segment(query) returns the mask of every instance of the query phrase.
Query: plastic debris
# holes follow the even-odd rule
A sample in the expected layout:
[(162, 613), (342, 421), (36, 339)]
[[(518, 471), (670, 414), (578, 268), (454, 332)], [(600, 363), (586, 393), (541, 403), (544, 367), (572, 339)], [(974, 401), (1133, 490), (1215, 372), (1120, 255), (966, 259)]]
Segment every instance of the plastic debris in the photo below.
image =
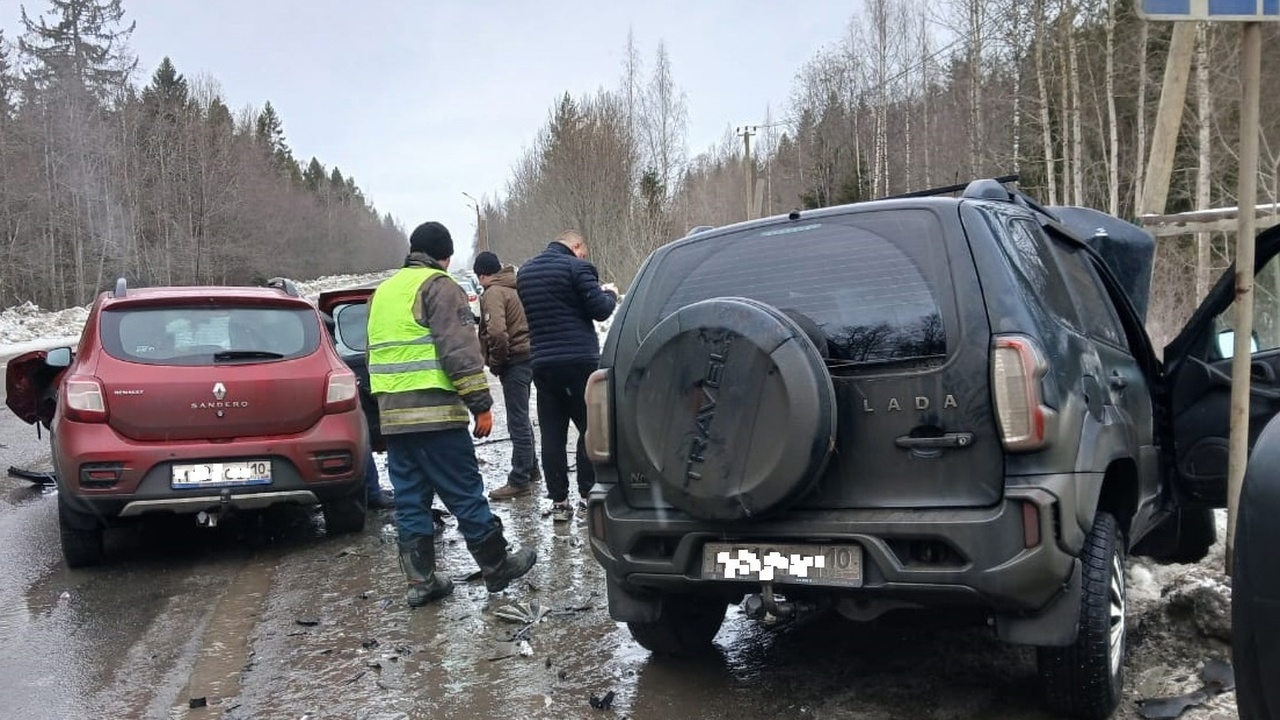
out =
[(589, 702), (592, 708), (599, 710), (607, 710), (611, 709), (615, 696), (615, 692), (611, 690), (600, 697), (594, 695), (590, 695)]
[(544, 607), (538, 601), (534, 600), (527, 603), (515, 602), (499, 607), (493, 611), (495, 616), (506, 621), (528, 625), (539, 622), (548, 612), (548, 608)]
[(1205, 662), (1200, 672), (1200, 677), (1204, 685), (1199, 690), (1181, 695), (1161, 698), (1141, 699), (1136, 701), (1140, 715), (1148, 720), (1172, 720), (1181, 716), (1186, 710), (1203, 704), (1216, 695), (1233, 690), (1235, 686), (1233, 667), (1228, 663), (1217, 658)]
[(319, 625), (320, 621), (318, 619), (310, 618), (297, 618), (294, 622), (298, 625), (306, 627), (311, 627)]
[(207, 707), (207, 698), (202, 696), (202, 697), (189, 698), (189, 708), (192, 709)]

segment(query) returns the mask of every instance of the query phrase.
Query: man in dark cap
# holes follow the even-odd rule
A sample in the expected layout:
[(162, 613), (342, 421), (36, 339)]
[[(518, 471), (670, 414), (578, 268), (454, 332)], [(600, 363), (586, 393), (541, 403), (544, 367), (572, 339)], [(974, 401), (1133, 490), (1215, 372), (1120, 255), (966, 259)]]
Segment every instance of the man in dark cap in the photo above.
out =
[(439, 222), (426, 222), (413, 230), (405, 266), (378, 286), (370, 301), (368, 324), (368, 361), (371, 391), (378, 403), (382, 436), (387, 448), (388, 472), (394, 489), (400, 564), (408, 582), (407, 603), (417, 607), (451, 594), (452, 582), (435, 570), (434, 529), (431, 505), (437, 493), (455, 518), (490, 592), (499, 592), (528, 571), (536, 561), (536, 552), (529, 547), (509, 554), (501, 523), (491, 513), (468, 428), (473, 414), (475, 438), (487, 437), (492, 430), (491, 399), (483, 370), (483, 358), (466, 294), (447, 272), (454, 248), (450, 232)]
[(571, 421), (579, 432), (576, 450), (576, 484), (580, 498), (578, 507), (585, 511), (585, 500), (595, 482), (594, 469), (586, 453), (584, 441), (587, 420), (585, 390), (588, 377), (600, 364), (600, 343), (593, 322), (606, 320), (614, 311), (619, 296), (615, 286), (600, 283), (596, 267), (587, 260), (587, 245), (581, 233), (570, 230), (562, 233), (541, 253), (522, 266), (518, 278), (518, 293), (527, 315), (531, 334), (533, 372), (542, 445), (542, 460), (553, 522), (568, 522), (573, 518), (574, 506), (570, 501), (567, 452), (568, 428)]
[(508, 430), (512, 443), (511, 467), (506, 485), (489, 492), (490, 499), (509, 499), (530, 494), (532, 483), (541, 478), (529, 413), (529, 401), (532, 378), (531, 349), (527, 319), (516, 289), (516, 273), (512, 265), (503, 266), (494, 253), (486, 251), (477, 254), (472, 268), (485, 291), (480, 298), (479, 336), (486, 364), (501, 381)]

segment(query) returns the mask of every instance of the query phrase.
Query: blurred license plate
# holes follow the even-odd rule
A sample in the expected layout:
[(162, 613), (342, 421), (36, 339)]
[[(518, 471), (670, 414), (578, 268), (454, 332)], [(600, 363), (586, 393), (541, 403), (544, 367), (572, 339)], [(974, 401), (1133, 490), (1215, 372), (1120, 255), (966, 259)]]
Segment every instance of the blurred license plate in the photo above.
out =
[(182, 488), (224, 486), (262, 485), (271, 483), (271, 460), (256, 460), (194, 464), (175, 464), (172, 469), (172, 488)]
[(702, 578), (707, 579), (860, 587), (863, 583), (862, 548), (857, 544), (817, 545), (800, 544), (762, 545), (743, 543), (708, 543), (703, 547)]

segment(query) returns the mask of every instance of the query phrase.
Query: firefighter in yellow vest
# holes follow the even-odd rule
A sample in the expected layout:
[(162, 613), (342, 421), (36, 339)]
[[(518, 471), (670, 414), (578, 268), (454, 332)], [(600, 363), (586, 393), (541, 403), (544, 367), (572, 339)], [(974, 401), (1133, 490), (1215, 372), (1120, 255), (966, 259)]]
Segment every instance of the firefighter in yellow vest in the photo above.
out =
[(449, 231), (439, 222), (426, 222), (412, 232), (406, 265), (379, 286), (371, 298), (367, 328), (370, 390), (377, 400), (390, 480), (394, 489), (400, 565), (408, 580), (407, 604), (417, 607), (451, 594), (453, 582), (435, 570), (434, 529), (431, 505), (436, 494), (454, 516), (490, 592), (500, 592), (534, 565), (537, 555), (531, 547), (509, 553), (500, 522), (490, 511), (468, 427), (474, 415), (474, 437), (485, 438), (492, 430), (491, 399), (484, 373), (483, 358), (466, 294), (447, 272), (454, 246)]

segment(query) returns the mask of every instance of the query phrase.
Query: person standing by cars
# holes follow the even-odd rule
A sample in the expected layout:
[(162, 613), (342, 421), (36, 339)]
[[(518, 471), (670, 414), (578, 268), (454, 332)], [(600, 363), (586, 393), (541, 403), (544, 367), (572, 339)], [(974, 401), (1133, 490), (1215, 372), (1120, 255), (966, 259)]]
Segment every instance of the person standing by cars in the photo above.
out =
[(468, 428), (471, 414), (475, 417), (474, 437), (487, 437), (492, 430), (491, 398), (483, 371), (483, 358), (466, 295), (447, 272), (454, 244), (445, 225), (428, 221), (412, 231), (406, 265), (377, 287), (371, 299), (367, 327), (370, 389), (378, 404), (381, 430), (387, 449), (388, 471), (395, 493), (400, 565), (408, 581), (407, 603), (418, 607), (451, 594), (453, 582), (436, 572), (431, 502), (437, 493), (454, 516), (490, 592), (500, 592), (536, 564), (536, 552), (527, 547), (510, 554), (500, 522), (491, 513)]
[(503, 266), (496, 254), (486, 251), (478, 254), (473, 263), (473, 270), (484, 290), (480, 298), (479, 336), (486, 364), (501, 382), (506, 413), (507, 427), (512, 444), (511, 468), (506, 485), (489, 492), (490, 499), (509, 499), (530, 494), (532, 483), (541, 478), (529, 412), (529, 403), (532, 369), (528, 322), (516, 288), (516, 274), (512, 265)]
[(540, 426), (544, 473), (552, 506), (553, 522), (566, 522), (572, 518), (573, 508), (569, 501), (567, 452), (568, 424), (572, 421), (579, 435), (576, 447), (578, 491), (583, 503), (595, 481), (595, 473), (585, 451), (586, 414), (585, 389), (589, 375), (598, 367), (600, 356), (599, 340), (593, 322), (606, 320), (617, 306), (618, 292), (611, 284), (601, 284), (596, 267), (586, 259), (588, 246), (580, 232), (570, 230), (562, 233), (540, 254), (522, 266), (517, 278), (517, 290), (528, 320), (532, 347), (533, 382), (537, 390), (537, 410)]

